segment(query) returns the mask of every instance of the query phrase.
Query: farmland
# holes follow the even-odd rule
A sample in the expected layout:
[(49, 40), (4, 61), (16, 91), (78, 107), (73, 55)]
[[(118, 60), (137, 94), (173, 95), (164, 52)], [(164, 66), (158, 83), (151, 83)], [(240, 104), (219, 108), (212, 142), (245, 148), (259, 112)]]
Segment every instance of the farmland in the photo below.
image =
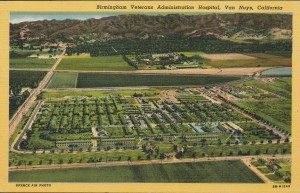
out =
[(47, 88), (74, 88), (76, 87), (77, 77), (78, 74), (76, 73), (72, 73), (56, 72), (49, 84)]
[(217, 68), (228, 68), (245, 67), (269, 67), (282, 66), (282, 64), (277, 62), (269, 61), (271, 60), (259, 59), (241, 59), (237, 60), (212, 60), (207, 62), (207, 65)]
[[(292, 138), (291, 134), (292, 82), (291, 76), (282, 73), (282, 68), (290, 70), (292, 65), (292, 18), (290, 14), (249, 14), (240, 13), (230, 14), (160, 14), (154, 15), (130, 14), (109, 16), (81, 21), (76, 19), (28, 21), (18, 23), (10, 22), (10, 78), (9, 100), (10, 104), (9, 143), (9, 182), (50, 182), (121, 183), (254, 183), (271, 182), (290, 183), (291, 171)], [(23, 107), (15, 113), (19, 106)]]
[(291, 181), (291, 160), (289, 159), (279, 159), (273, 158), (275, 159), (268, 159), (270, 160), (262, 159), (253, 160), (251, 163), (256, 167), (268, 178), (272, 181), (274, 182), (281, 183), (285, 183), (283, 182), (290, 183)]
[(121, 71), (134, 70), (134, 68), (130, 66), (123, 60), (122, 56), (101, 56), (97, 57), (78, 57), (80, 58), (72, 57), (68, 57), (66, 58), (58, 65), (57, 70), (83, 70), (90, 71), (88, 70), (101, 71)]
[(10, 68), (21, 69), (50, 69), (55, 62), (55, 59), (46, 59), (28, 58), (19, 58), (17, 59), (10, 59), (10, 63), (9, 61)]
[[(29, 90), (30, 90), (37, 87), (39, 83), (43, 78), (46, 74), (46, 72), (36, 71), (16, 71), (10, 70), (9, 73), (9, 80), (10, 88), (9, 93), (10, 91), (9, 104), (9, 117), (11, 118), (18, 108), (26, 99), (29, 95)], [(22, 88), (26, 90), (22, 92)]]
[(205, 76), (195, 76), (173, 75), (162, 75), (140, 74), (124, 74), (90, 73), (79, 73), (78, 78), (77, 84), (77, 88), (82, 88), (105, 87), (118, 87), (141, 86), (171, 86), (194, 85), (207, 85), (223, 83), (241, 79), (239, 77)]
[(292, 87), (291, 78), (277, 78), (279, 79), (274, 79), (273, 81), (266, 83), (262, 80), (253, 80), (240, 84), (243, 86), (253, 86), (276, 94), (289, 99), (291, 98), (291, 93)]
[(250, 112), (273, 124), (278, 127), (290, 133), (291, 131), (291, 100), (283, 99), (282, 100), (262, 101), (240, 102), (236, 102), (237, 105)]
[[(168, 164), (140, 165), (127, 166), (92, 168), (71, 169), (57, 170), (51, 170), (24, 172), (10, 172), (9, 179), (12, 182), (88, 182), (168, 182), (179, 183), (190, 182), (214, 183), (218, 182), (237, 183), (261, 183), (261, 180), (253, 173), (240, 161), (217, 161), (213, 162), (184, 163)], [(218, 172), (222, 169), (222, 173)]]

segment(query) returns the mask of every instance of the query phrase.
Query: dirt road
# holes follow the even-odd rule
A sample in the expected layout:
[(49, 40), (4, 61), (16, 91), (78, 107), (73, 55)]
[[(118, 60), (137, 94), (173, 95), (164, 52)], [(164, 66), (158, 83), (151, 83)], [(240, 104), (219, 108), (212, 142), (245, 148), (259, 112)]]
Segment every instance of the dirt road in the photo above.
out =
[(145, 70), (125, 71), (99, 71), (71, 70), (57, 70), (55, 71), (62, 72), (88, 72), (109, 73), (115, 73), (122, 74), (120, 73), (131, 74), (159, 74), (188, 75), (210, 75), (219, 76), (217, 75), (224, 76), (251, 76), (256, 73), (270, 68), (266, 67), (253, 67), (251, 68), (227, 68), (199, 69), (186, 69), (166, 70)]

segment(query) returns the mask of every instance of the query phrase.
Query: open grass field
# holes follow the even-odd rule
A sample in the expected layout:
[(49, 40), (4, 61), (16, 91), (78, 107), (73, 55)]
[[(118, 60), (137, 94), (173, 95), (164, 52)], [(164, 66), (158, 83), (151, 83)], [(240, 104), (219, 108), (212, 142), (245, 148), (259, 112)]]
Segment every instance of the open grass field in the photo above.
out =
[(93, 73), (79, 73), (78, 77), (77, 88), (82, 88), (105, 87), (119, 87), (142, 86), (173, 86), (196, 85), (205, 85), (225, 83), (230, 81), (239, 80), (240, 77), (205, 76), (196, 76), (189, 75), (191, 76), (181, 75), (161, 75), (139, 74), (115, 74)]
[(206, 53), (199, 51), (195, 51), (193, 52), (180, 52), (180, 53), (185, 55), (186, 57), (190, 57), (204, 54)]
[(50, 69), (55, 62), (57, 60), (53, 59), (46, 59), (28, 58), (13, 58), (15, 59), (10, 59), (9, 64), (10, 68), (23, 69)]
[(78, 73), (72, 73), (56, 72), (52, 79), (51, 80), (47, 88), (74, 88), (76, 87), (77, 77)]
[(156, 89), (149, 89), (145, 90), (133, 90), (115, 91), (89, 91), (71, 92), (47, 92), (42, 94), (43, 98), (47, 99), (52, 98), (62, 98), (70, 96), (79, 96), (98, 97), (107, 97), (114, 94), (120, 94), (126, 96), (131, 96), (135, 93), (144, 93), (148, 96), (156, 96), (160, 94), (160, 90)]
[(241, 101), (235, 102), (237, 105), (243, 108), (248, 111), (253, 113), (259, 116), (280, 128), (291, 133), (291, 100), (285, 99), (279, 99), (281, 100), (261, 101)]
[(70, 169), (54, 170), (48, 170), (24, 172), (10, 172), (9, 177), (9, 182), (175, 182), (182, 183), (186, 182), (225, 183), (261, 183), (262, 181), (249, 169), (240, 161), (217, 161), (213, 162), (182, 163), (170, 164), (158, 164), (123, 166), (113, 167), (91, 168)]
[(264, 59), (259, 59), (238, 59), (232, 60), (234, 59), (228, 60), (212, 60), (207, 62), (207, 65), (217, 68), (227, 68), (248, 67), (268, 67), (283, 66), (281, 63)]
[(123, 60), (122, 56), (103, 56), (99, 57), (80, 57), (78, 58), (74, 57), (72, 58), (68, 57), (63, 59), (60, 63), (56, 69), (59, 70), (88, 70), (103, 71), (107, 70), (108, 71), (121, 71), (134, 70), (134, 68), (129, 65)]

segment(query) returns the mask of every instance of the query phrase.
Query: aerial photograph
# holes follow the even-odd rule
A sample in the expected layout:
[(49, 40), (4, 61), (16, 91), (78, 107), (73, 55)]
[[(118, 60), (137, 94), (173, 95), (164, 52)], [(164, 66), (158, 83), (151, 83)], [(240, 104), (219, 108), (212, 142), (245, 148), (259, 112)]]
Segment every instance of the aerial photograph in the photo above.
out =
[(292, 135), (291, 131), (292, 81), (292, 14), (232, 13), (88, 13), (10, 12), (9, 53), (9, 182), (114, 183), (291, 183), (291, 151)]

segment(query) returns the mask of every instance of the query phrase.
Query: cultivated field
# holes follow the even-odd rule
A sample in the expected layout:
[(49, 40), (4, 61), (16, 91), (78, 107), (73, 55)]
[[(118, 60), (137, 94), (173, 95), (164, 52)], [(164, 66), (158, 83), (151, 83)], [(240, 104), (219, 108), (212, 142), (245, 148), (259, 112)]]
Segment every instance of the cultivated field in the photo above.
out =
[(201, 55), (201, 56), (206, 53), (200, 51), (196, 51), (194, 52), (180, 52), (180, 53), (185, 55), (187, 57), (197, 56)]
[[(22, 88), (36, 88), (40, 82), (46, 74), (46, 72), (38, 71), (23, 71), (19, 70), (13, 71), (15, 70), (10, 70), (9, 73), (9, 82), (11, 89), (10, 91), (15, 89), (12, 88), (17, 88), (21, 91)], [(18, 108), (26, 99), (21, 93), (18, 93), (18, 94), (10, 96), (9, 101), (9, 117), (11, 118)]]
[(111, 167), (89, 168), (54, 170), (48, 170), (24, 172), (10, 172), (9, 177), (9, 182), (171, 182), (175, 183), (177, 182), (182, 183), (186, 182), (225, 183), (259, 183), (263, 182), (240, 161), (216, 161), (214, 162), (181, 163), (171, 164), (163, 164), (141, 165), (125, 166)]
[(134, 70), (134, 68), (129, 65), (123, 60), (122, 56), (102, 56), (100, 57), (89, 57), (91, 58), (85, 57), (68, 57), (63, 59), (59, 65), (58, 64), (57, 70), (82, 70), (107, 71), (121, 71)]
[(248, 56), (243, 54), (233, 53), (224, 53), (220, 54), (201, 54), (201, 57), (214, 61), (217, 60), (240, 60), (251, 59), (255, 59), (255, 57)]
[(53, 59), (46, 59), (28, 58), (17, 58), (15, 59), (10, 59), (9, 64), (10, 68), (23, 69), (50, 69), (55, 62), (57, 60)]
[[(291, 78), (279, 78), (275, 79), (270, 82), (266, 83), (261, 80), (251, 80), (240, 85), (243, 86), (248, 86), (257, 87), (262, 89), (276, 94), (286, 98), (291, 99), (292, 84), (291, 80), (293, 79)], [(268, 80), (268, 78), (265, 79)]]
[[(275, 63), (273, 64), (277, 64), (277, 63), (281, 65), (282, 66), (292, 66), (292, 61), (291, 57), (288, 57), (286, 56), (282, 53), (276, 53), (276, 52), (274, 53), (279, 55), (282, 54), (285, 56), (280, 56), (274, 55), (263, 53), (256, 53), (246, 54), (249, 56), (255, 57), (261, 59), (269, 61)], [(271, 53), (273, 53), (272, 51)]]
[(133, 74), (115, 74), (93, 73), (79, 73), (78, 75), (77, 88), (82, 88), (105, 87), (119, 87), (142, 86), (172, 86), (195, 85), (205, 85), (225, 83), (230, 81), (239, 80), (239, 77), (205, 76), (195, 76), (197, 75), (192, 76), (176, 75), (167, 75)]
[(256, 67), (271, 67), (282, 66), (282, 64), (278, 62), (264, 59), (237, 59), (233, 60), (212, 60), (207, 62), (207, 65), (217, 68), (237, 68), (241, 67), (245, 68)]
[(47, 88), (74, 88), (76, 87), (77, 77), (78, 74), (76, 73), (72, 73), (56, 72), (53, 77), (50, 81), (50, 82)]
[(271, 123), (287, 132), (291, 133), (291, 100), (285, 99), (281, 99), (283, 100), (260, 101), (241, 101), (235, 102), (237, 105), (252, 113), (259, 116), (265, 120)]

